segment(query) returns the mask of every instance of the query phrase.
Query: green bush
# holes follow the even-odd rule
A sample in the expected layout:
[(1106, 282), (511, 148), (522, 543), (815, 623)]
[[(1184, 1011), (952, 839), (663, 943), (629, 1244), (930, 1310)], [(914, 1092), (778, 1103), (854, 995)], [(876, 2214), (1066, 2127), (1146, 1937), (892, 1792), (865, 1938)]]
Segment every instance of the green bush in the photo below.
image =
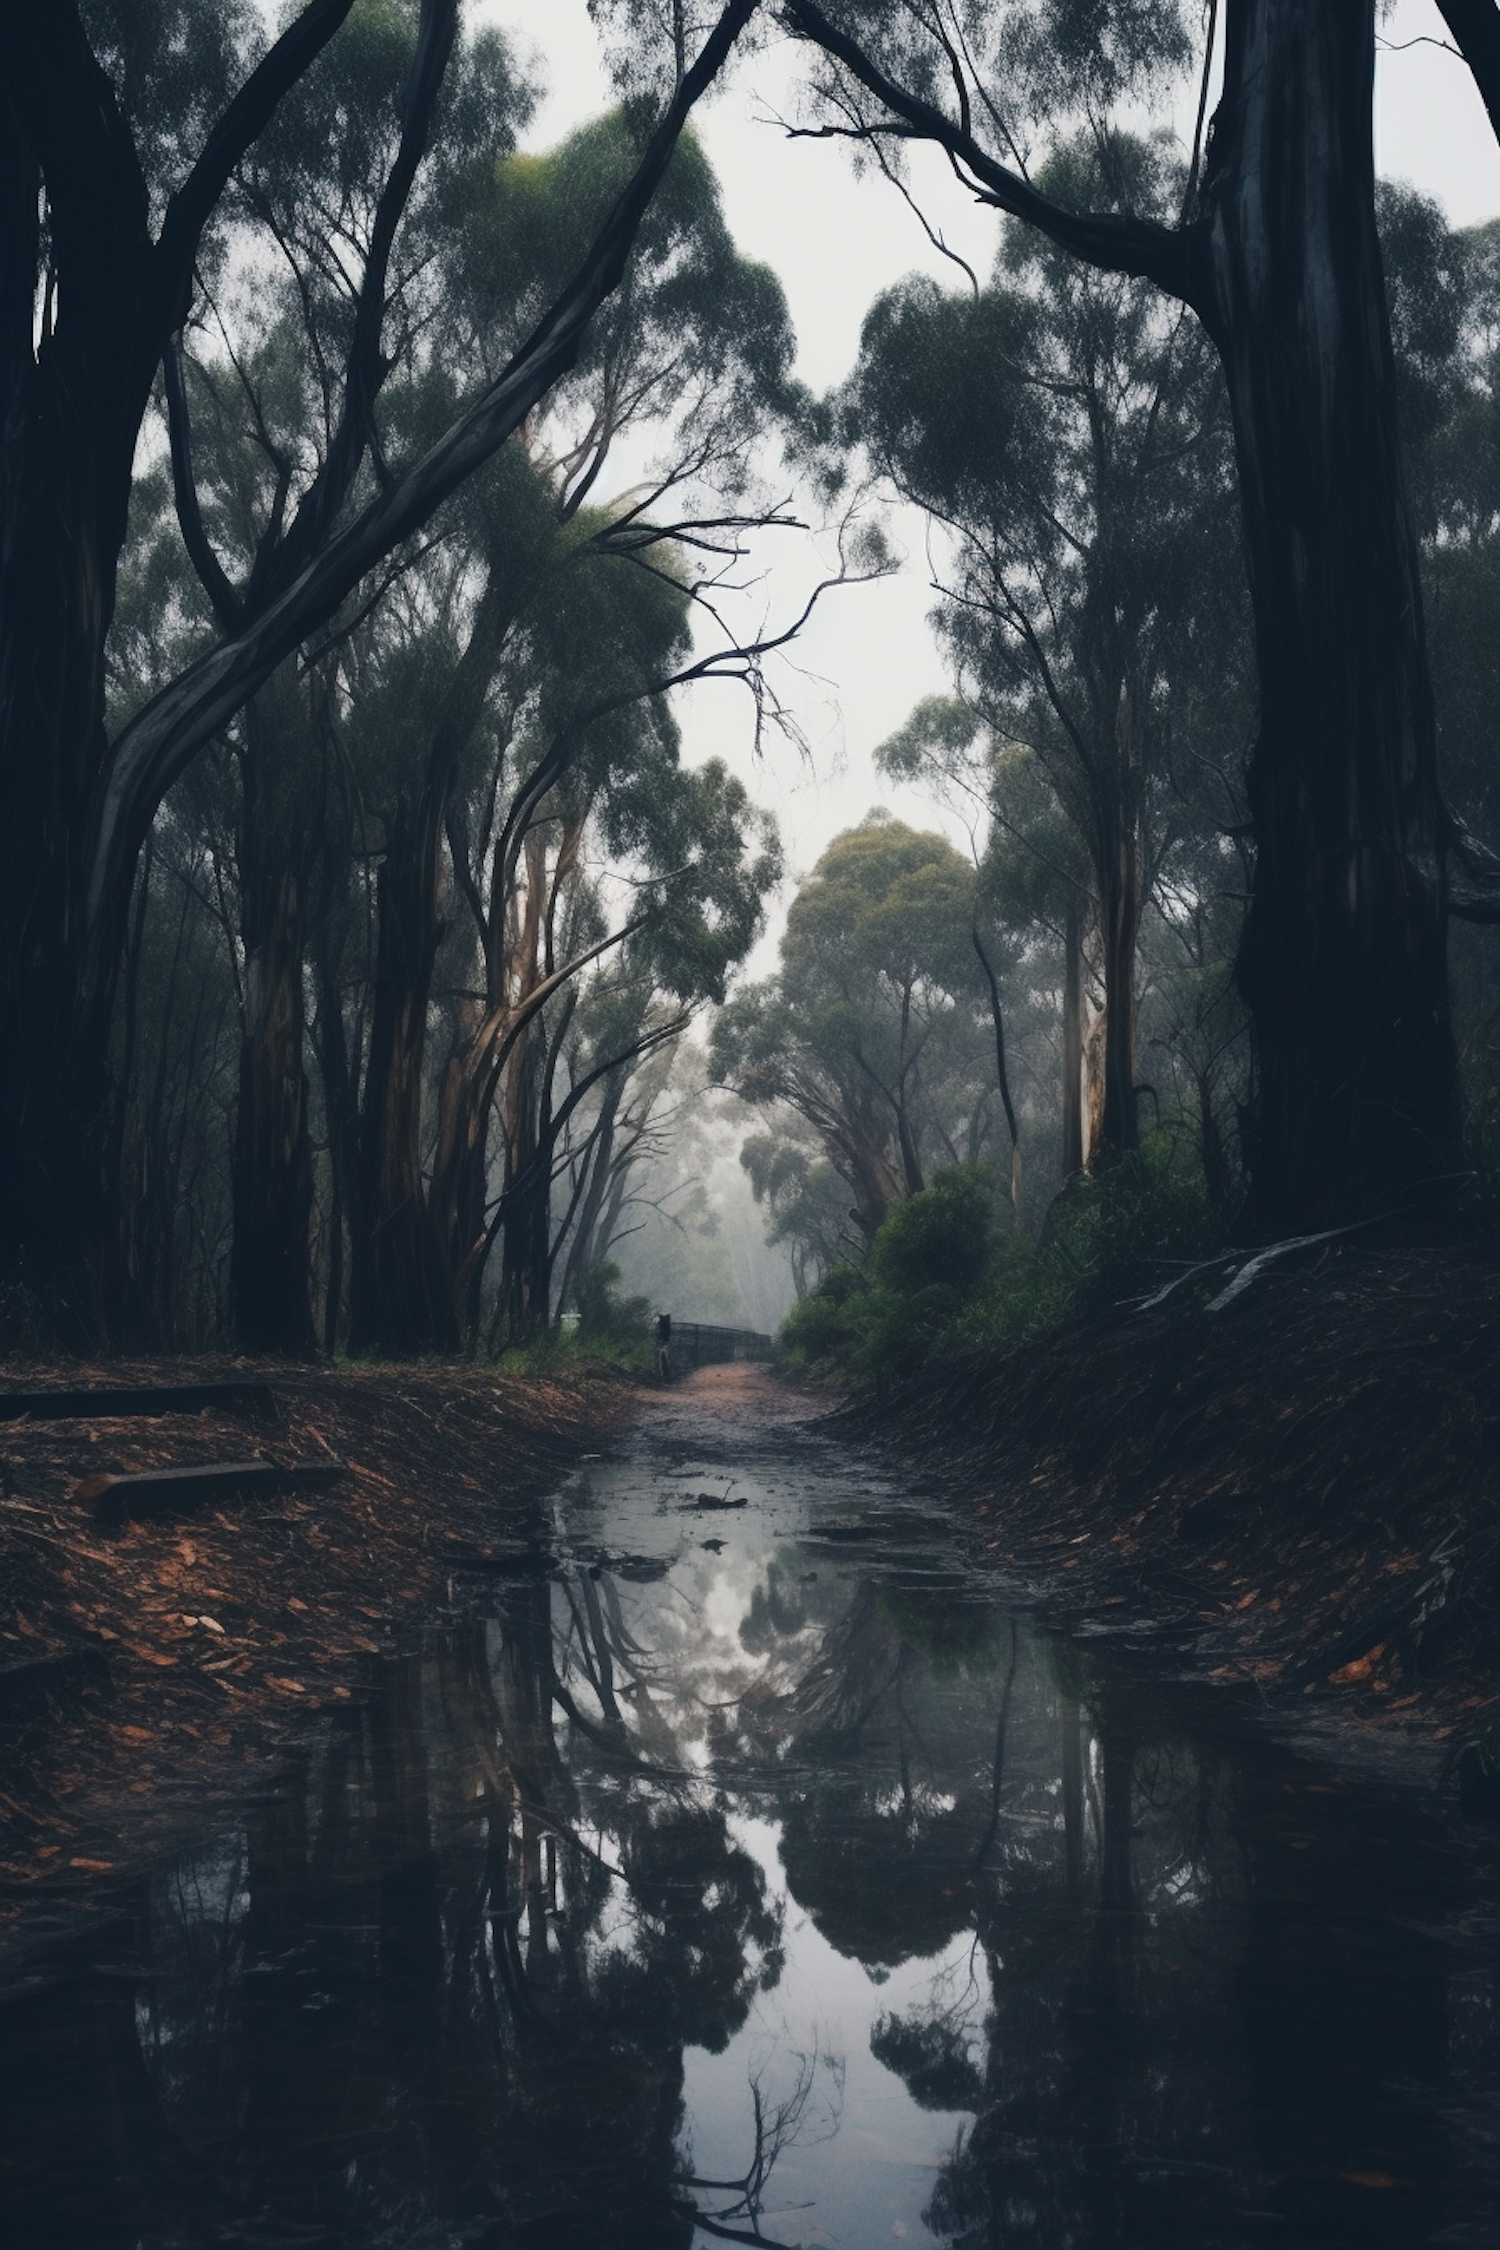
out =
[(866, 1271), (838, 1268), (789, 1315), (781, 1335), (789, 1360), (815, 1376), (838, 1382), (886, 1384), (906, 1378), (946, 1352), (1001, 1349), (1049, 1333), (1071, 1312), (1147, 1291), (1161, 1281), (1172, 1262), (1190, 1262), (1220, 1247), (1194, 1145), (1187, 1136), (1164, 1127), (1133, 1153), (1098, 1174), (1071, 1182), (1053, 1204), (1041, 1244), (1035, 1248), (1003, 1234), (995, 1180), (985, 1166), (959, 1166), (939, 1175), (930, 1188), (893, 1208), (872, 1245)]
[(577, 1333), (581, 1340), (595, 1344), (602, 1342), (633, 1344), (644, 1336), (651, 1310), (645, 1297), (626, 1297), (621, 1295), (621, 1269), (610, 1260), (600, 1260), (589, 1269), (580, 1286), (577, 1299), (578, 1320)]
[(873, 1244), (870, 1259), (871, 1278), (895, 1291), (921, 1292), (936, 1286), (967, 1293), (976, 1286), (993, 1261), (1001, 1239), (993, 1175), (986, 1165), (963, 1165), (938, 1174), (931, 1187), (893, 1207)]
[(1147, 1138), (1138, 1149), (1097, 1174), (1073, 1179), (1059, 1195), (1049, 1216), (1049, 1234), (1073, 1272), (1076, 1287), (1085, 1300), (1106, 1300), (1149, 1288), (1170, 1262), (1191, 1262), (1223, 1247), (1220, 1230), (1213, 1219), (1195, 1140), (1167, 1126)]

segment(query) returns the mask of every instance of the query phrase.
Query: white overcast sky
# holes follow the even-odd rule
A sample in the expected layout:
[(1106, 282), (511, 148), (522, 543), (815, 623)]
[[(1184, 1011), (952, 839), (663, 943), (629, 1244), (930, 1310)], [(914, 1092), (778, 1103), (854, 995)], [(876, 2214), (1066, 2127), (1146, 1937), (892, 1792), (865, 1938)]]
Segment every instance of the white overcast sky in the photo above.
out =
[[(923, 695), (943, 691), (945, 676), (926, 620), (932, 599), (918, 523), (899, 526), (907, 563), (891, 580), (829, 595), (797, 649), (798, 672), (780, 675), (812, 750), (807, 760), (773, 737), (759, 762), (752, 759), (746, 697), (728, 684), (696, 689), (678, 702), (689, 759), (723, 754), (780, 820), (790, 875), (782, 901), (832, 838), (879, 802), (918, 825), (941, 824), (930, 802), (880, 781), (871, 754)], [(785, 46), (751, 62), (699, 116), (698, 127), (718, 173), (728, 219), (739, 246), (780, 275), (798, 335), (798, 373), (819, 390), (839, 381), (853, 362), (865, 309), (879, 291), (914, 269), (954, 278), (892, 189), (876, 179), (853, 177), (846, 151), (830, 143), (790, 142), (771, 120), (792, 108), (793, 50)], [(1469, 224), (1500, 212), (1500, 153), (1465, 65), (1440, 45), (1445, 30), (1434, 0), (1398, 0), (1384, 22), (1377, 78), (1377, 158), (1382, 172), (1409, 181), (1442, 202), (1454, 224)], [(547, 147), (609, 100), (585, 0), (487, 0), (478, 13), (503, 25), (541, 59), (549, 95), (530, 136), (530, 146)], [(927, 215), (982, 275), (993, 257), (998, 220), (968, 204), (932, 152), (917, 150), (913, 179)], [(773, 617), (787, 613), (811, 574), (806, 554), (772, 569), (761, 597)], [(752, 965), (759, 974), (773, 965), (778, 914)]]

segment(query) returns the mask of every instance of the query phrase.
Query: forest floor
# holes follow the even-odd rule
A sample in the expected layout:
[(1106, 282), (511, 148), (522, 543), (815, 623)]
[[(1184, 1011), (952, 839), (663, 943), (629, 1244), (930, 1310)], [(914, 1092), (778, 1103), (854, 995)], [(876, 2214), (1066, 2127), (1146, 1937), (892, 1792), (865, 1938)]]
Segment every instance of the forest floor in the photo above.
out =
[(841, 1419), (850, 1438), (890, 1449), (970, 1521), (976, 1553), (1018, 1579), (1055, 1619), (1138, 1646), (1155, 1670), (1240, 1689), (1282, 1732), (1339, 1760), (1397, 1780), (1457, 1788), (1470, 1807), (1500, 1808), (1500, 1262), (1475, 1248), (1376, 1249), (1345, 1241), (1268, 1266), (1219, 1310), (1209, 1306), (1229, 1278), (1223, 1270), (1150, 1306), (1113, 1307), (1037, 1344), (937, 1369), (878, 1407), (855, 1407)]
[[(4, 1390), (223, 1382), (270, 1385), (280, 1412), (270, 1427), (223, 1411), (0, 1424), (0, 1957), (9, 1924), (56, 1929), (90, 1908), (115, 1872), (123, 1838), (136, 1863), (243, 1788), (247, 1770), (272, 1773), (309, 1711), (356, 1698), (371, 1660), (413, 1644), (455, 1601), (455, 1582), (505, 1562), (505, 1545), (524, 1541), (528, 1513), (591, 1444), (604, 1444), (640, 1401), (625, 1381), (525, 1381), (452, 1369), (368, 1367), (334, 1371), (252, 1363), (179, 1362), (4, 1369)], [(236, 1495), (173, 1513), (109, 1521), (85, 1489), (93, 1476), (247, 1460), (343, 1472), (324, 1489)]]

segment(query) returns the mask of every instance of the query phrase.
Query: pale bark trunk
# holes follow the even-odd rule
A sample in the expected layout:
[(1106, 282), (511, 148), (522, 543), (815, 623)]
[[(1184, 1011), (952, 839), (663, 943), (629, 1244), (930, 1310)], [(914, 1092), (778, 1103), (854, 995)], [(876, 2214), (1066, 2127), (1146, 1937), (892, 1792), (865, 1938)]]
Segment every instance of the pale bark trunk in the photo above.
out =
[(1083, 1171), (1085, 1160), (1083, 1089), (1083, 905), (1075, 893), (1069, 897), (1065, 920), (1062, 1058), (1062, 1175), (1065, 1182)]
[(1140, 1142), (1136, 1088), (1137, 1032), (1136, 958), (1142, 906), (1140, 842), (1134, 822), (1128, 815), (1119, 821), (1100, 854), (1100, 933), (1104, 994), (1098, 1125), (1089, 1156), (1091, 1164), (1106, 1162), (1134, 1150)]

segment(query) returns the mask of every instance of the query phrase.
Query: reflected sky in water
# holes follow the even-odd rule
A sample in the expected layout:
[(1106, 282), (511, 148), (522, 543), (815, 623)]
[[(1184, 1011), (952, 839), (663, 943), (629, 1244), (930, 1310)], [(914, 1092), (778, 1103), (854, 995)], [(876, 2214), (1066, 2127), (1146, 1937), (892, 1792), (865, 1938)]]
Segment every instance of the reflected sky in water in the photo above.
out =
[(820, 1440), (724, 1442), (681, 1419), (571, 1478), (488, 1581), (484, 1609), (380, 1672), (365, 1708), (322, 1720), (277, 1792), (146, 1883), (117, 1927), (60, 1956), (37, 1989), (0, 2011), (0, 2238), (10, 2249), (177, 2250), (177, 2245), (696, 2250), (723, 2239), (862, 2249), (895, 2241), (958, 2250), (1198, 2250), (1252, 2243), (1371, 2246), (1490, 2241), (1496, 2204), (1495, 1878), (1486, 1846), (1405, 1802), (1331, 1781), (1268, 1749), (1208, 1737), (1173, 1700), (965, 1587), (938, 1521)]

